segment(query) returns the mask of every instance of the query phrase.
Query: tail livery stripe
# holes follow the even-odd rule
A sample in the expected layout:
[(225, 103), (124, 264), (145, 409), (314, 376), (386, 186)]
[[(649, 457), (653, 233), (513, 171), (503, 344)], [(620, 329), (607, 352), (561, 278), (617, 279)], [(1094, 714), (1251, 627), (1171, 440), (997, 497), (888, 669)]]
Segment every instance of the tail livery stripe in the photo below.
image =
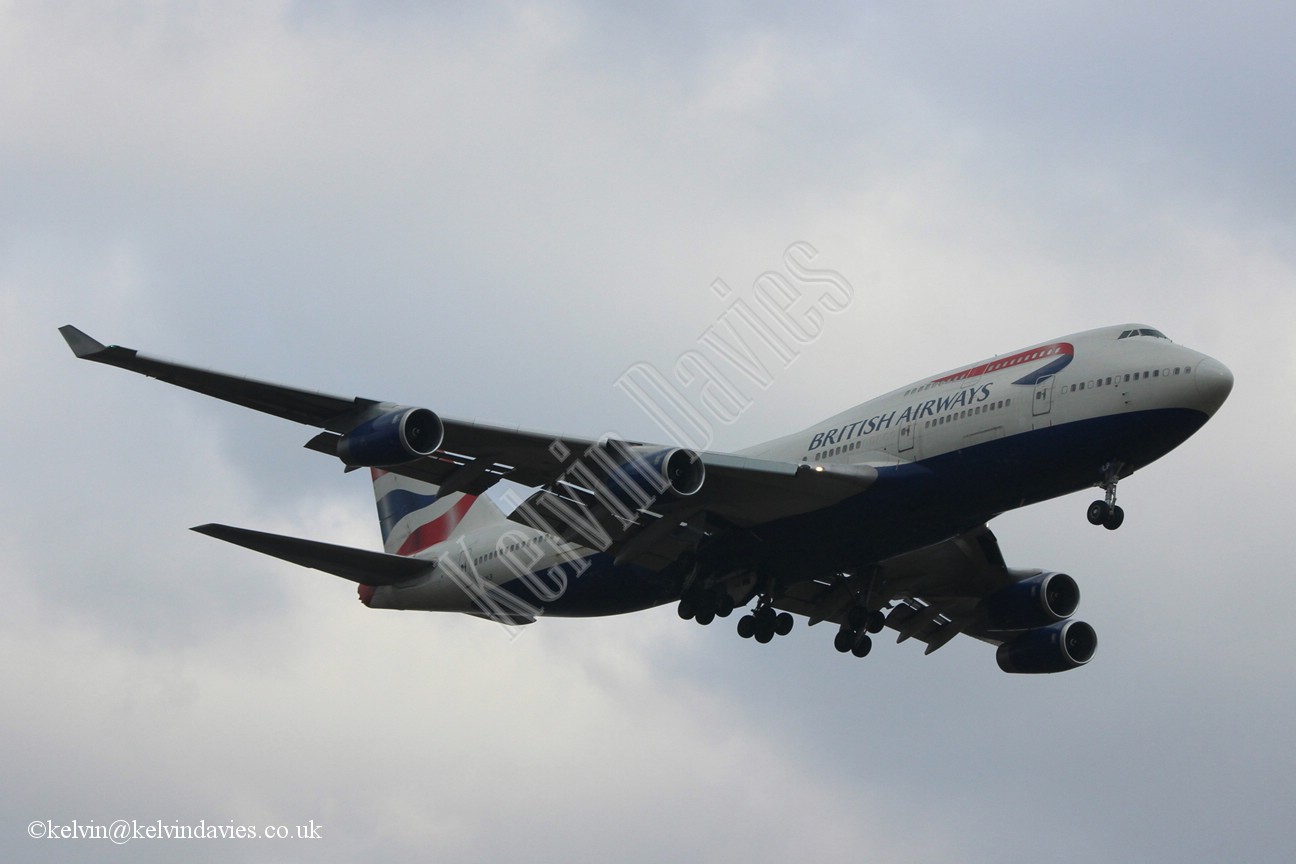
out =
[(421, 494), (405, 489), (397, 488), (384, 495), (377, 501), (377, 505), (384, 544), (399, 522), (410, 514), (433, 504), (437, 499), (436, 494)]
[(447, 539), (476, 500), (476, 495), (464, 495), (461, 499), (455, 502), (450, 509), (436, 518), (414, 530), (402, 545), (396, 554), (409, 556), (415, 554)]

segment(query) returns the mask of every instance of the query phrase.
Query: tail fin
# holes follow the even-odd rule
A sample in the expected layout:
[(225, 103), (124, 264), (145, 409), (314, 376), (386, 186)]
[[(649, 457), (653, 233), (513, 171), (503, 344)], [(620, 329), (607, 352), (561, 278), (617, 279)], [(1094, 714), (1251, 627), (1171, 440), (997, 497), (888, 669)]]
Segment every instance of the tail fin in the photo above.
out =
[(440, 497), (437, 486), (378, 469), (371, 469), (375, 496), (385, 552), (392, 554), (410, 556), (459, 535), (505, 518), (503, 513), (489, 497), (455, 492)]

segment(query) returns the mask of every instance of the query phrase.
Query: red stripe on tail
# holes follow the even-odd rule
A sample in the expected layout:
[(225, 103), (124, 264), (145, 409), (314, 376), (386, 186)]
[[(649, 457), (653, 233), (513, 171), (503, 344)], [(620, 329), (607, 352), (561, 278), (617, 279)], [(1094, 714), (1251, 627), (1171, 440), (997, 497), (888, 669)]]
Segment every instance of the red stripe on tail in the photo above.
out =
[(447, 511), (428, 523), (414, 530), (396, 553), (403, 556), (412, 555), (447, 539), (461, 521), (476, 499), (477, 495), (465, 495)]

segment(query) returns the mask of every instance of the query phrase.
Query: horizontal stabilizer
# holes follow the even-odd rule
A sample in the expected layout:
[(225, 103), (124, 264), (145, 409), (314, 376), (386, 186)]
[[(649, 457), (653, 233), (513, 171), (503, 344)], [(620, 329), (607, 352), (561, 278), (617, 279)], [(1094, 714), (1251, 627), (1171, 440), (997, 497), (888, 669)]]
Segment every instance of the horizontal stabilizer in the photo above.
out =
[(320, 570), (360, 584), (378, 586), (408, 583), (430, 572), (436, 564), (430, 561), (216, 524), (206, 524), (192, 528), (196, 532), (309, 568)]

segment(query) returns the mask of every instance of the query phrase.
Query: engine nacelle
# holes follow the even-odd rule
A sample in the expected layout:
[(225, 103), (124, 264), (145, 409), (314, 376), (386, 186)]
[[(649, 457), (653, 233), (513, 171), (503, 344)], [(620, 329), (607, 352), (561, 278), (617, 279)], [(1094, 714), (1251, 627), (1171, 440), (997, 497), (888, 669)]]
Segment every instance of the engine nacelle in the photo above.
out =
[(1046, 571), (1009, 585), (984, 600), (984, 609), (992, 626), (1002, 629), (1025, 629), (1041, 627), (1069, 618), (1079, 605), (1080, 593), (1076, 580), (1064, 573)]
[(367, 467), (384, 467), (401, 465), (431, 454), (440, 447), (444, 436), (444, 427), (439, 417), (429, 409), (404, 407), (396, 409), (364, 423), (342, 436), (337, 445), (337, 454), (348, 466)]
[(1071, 620), (1028, 631), (998, 648), (996, 658), (1000, 669), (1010, 673), (1051, 673), (1069, 670), (1085, 664), (1091, 659), (1096, 649), (1097, 640), (1094, 628), (1082, 621)]
[(637, 507), (649, 506), (652, 502), (664, 497), (688, 497), (700, 491), (705, 479), (705, 466), (697, 452), (684, 448), (660, 448), (642, 445), (631, 445), (616, 441), (609, 441), (602, 446), (612, 456), (616, 466), (608, 478), (609, 489), (625, 502)]

